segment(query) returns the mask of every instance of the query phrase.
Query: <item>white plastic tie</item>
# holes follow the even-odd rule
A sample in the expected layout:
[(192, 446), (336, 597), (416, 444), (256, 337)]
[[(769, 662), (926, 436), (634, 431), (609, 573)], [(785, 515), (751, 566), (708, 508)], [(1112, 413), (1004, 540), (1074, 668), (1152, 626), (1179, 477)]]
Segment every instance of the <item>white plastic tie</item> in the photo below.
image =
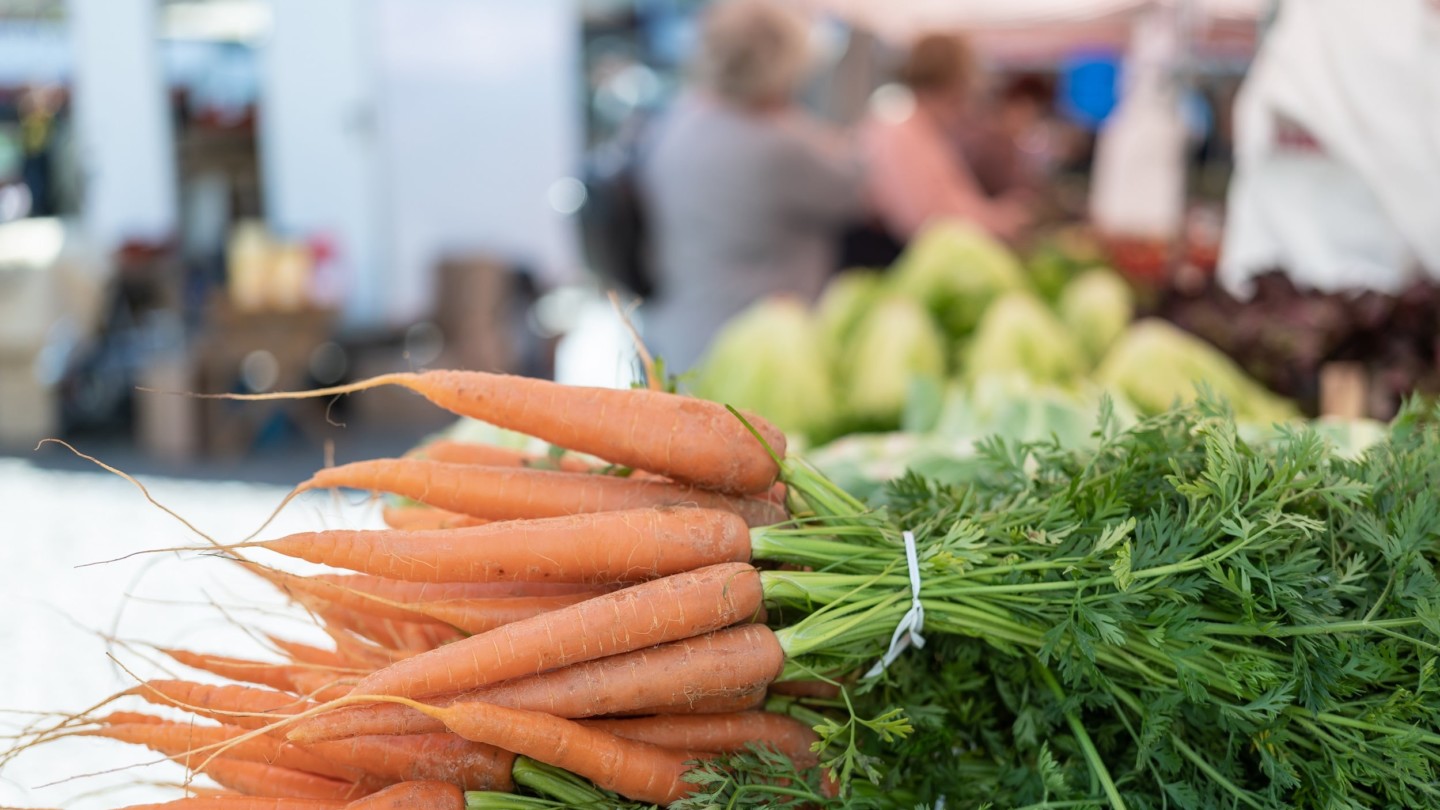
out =
[(924, 609), (920, 599), (921, 580), (914, 535), (908, 530), (903, 532), (904, 542), (912, 595), (911, 606), (902, 617), (893, 634), (890, 647), (881, 659), (864, 676), (868, 678), (880, 675), (905, 650), (911, 646), (923, 648), (925, 641), (921, 634), (924, 623)]

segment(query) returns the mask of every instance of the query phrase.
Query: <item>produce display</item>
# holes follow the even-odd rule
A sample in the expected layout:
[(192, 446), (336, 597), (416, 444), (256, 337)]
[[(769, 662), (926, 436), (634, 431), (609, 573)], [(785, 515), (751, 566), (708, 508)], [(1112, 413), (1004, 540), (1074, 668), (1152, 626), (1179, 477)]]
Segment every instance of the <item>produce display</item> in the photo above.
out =
[(1212, 280), (1196, 288), (1168, 289), (1157, 305), (1157, 314), (1218, 347), (1269, 388), (1299, 401), (1309, 414), (1320, 409), (1317, 382), (1322, 365), (1333, 361), (1360, 362), (1368, 372), (1370, 391), (1368, 410), (1371, 416), (1390, 417), (1405, 397), (1417, 391), (1436, 396), (1440, 389), (1440, 285), (1421, 279), (1392, 294), (1371, 290), (1324, 293), (1300, 288), (1283, 272), (1272, 272), (1253, 279), (1254, 293), (1246, 300), (1237, 299)]
[(1041, 247), (1027, 264), (984, 233), (959, 223), (939, 223), (922, 232), (886, 272), (852, 269), (833, 279), (812, 311), (791, 300), (762, 300), (723, 329), (698, 369), (680, 382), (682, 388), (699, 396), (763, 412), (800, 445), (809, 448), (849, 435), (915, 429), (908, 419), (932, 391), (960, 386), (959, 398), (999, 385), (1014, 390), (1016, 376), (1054, 398), (1087, 406), (1092, 424), (1101, 389), (1123, 410), (1150, 415), (1195, 398), (1203, 385), (1228, 399), (1241, 421), (1262, 424), (1299, 415), (1293, 404), (1267, 390), (1211, 344), (1154, 319), (1135, 320), (1137, 304), (1126, 282), (1108, 269), (1064, 258), (1089, 256), (1083, 247)]
[[(795, 807), (1434, 807), (1440, 749), (1440, 691), (1433, 681), (1440, 626), (1433, 556), (1440, 528), (1440, 411), (1416, 402), (1358, 446), (1341, 447), (1301, 421), (1256, 430), (1211, 395), (1155, 412), (1124, 412), (1098, 392), (1086, 441), (984, 439), (941, 476), (914, 468), (860, 498), (787, 448), (786, 437), (761, 415), (666, 391), (585, 389), (501, 375), (444, 371), (392, 375), (325, 391), (243, 397), (335, 396), (385, 384), (406, 386), (454, 413), (532, 438), (545, 452), (479, 446), (462, 429), (401, 459), (378, 459), (321, 470), (297, 489), (345, 487), (398, 495), (387, 530), (336, 529), (196, 547), (265, 580), (326, 626), (329, 648), (271, 638), (288, 660), (260, 661), (218, 651), (161, 650), (204, 679), (147, 679), (75, 713), (32, 724), (0, 762), (77, 735), (147, 747), (220, 785), (161, 806), (176, 808), (312, 808)], [(912, 410), (911, 419), (988, 420), (972, 381), (954, 380), (966, 404)], [(327, 566), (325, 574), (289, 569), (292, 560)]]

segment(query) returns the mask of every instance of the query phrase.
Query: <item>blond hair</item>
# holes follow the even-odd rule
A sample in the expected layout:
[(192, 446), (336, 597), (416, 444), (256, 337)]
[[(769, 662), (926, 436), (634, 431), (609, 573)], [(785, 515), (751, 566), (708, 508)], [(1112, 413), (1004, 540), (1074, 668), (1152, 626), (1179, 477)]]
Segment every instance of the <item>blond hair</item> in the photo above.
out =
[(924, 35), (913, 44), (905, 61), (901, 67), (899, 77), (902, 82), (915, 92), (947, 91), (958, 88), (973, 89), (978, 82), (978, 65), (972, 48), (968, 39), (960, 34), (937, 34)]
[(803, 79), (810, 60), (807, 22), (798, 13), (769, 0), (721, 0), (708, 8), (701, 23), (699, 51), (694, 67), (695, 80), (719, 96), (741, 106), (757, 106), (788, 100), (795, 92)]

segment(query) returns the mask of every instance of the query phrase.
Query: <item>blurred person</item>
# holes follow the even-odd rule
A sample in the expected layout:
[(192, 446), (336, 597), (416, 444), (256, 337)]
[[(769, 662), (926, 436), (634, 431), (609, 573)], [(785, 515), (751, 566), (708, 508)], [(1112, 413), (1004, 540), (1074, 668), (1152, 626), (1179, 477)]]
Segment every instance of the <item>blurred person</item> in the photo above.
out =
[(993, 98), (976, 109), (959, 132), (960, 149), (982, 192), (989, 198), (1013, 197), (1019, 199), (1039, 193), (1045, 165), (1048, 161), (1046, 128), (1054, 93), (1053, 87), (1039, 76), (1021, 75), (1006, 81)]
[(1001, 239), (1014, 241), (1030, 222), (1029, 192), (1020, 188), (993, 199), (987, 196), (957, 145), (964, 141), (966, 122), (973, 116), (979, 69), (968, 40), (960, 34), (928, 34), (914, 43), (901, 69), (900, 80), (910, 93), (907, 98), (879, 104), (863, 127), (863, 139), (869, 171), (869, 199), (882, 227), (902, 243), (909, 240), (932, 219), (946, 218), (968, 221)]
[(833, 268), (841, 227), (861, 211), (863, 182), (857, 152), (843, 136), (797, 108), (794, 98), (806, 74), (809, 60), (807, 22), (795, 12), (765, 0), (727, 0), (711, 6), (704, 15), (690, 87), (657, 125), (642, 157), (640, 184), (654, 260), (657, 293), (643, 316), (646, 341), (672, 371), (683, 372), (701, 359), (712, 337), (728, 319), (762, 297), (786, 293), (808, 301), (817, 297)]

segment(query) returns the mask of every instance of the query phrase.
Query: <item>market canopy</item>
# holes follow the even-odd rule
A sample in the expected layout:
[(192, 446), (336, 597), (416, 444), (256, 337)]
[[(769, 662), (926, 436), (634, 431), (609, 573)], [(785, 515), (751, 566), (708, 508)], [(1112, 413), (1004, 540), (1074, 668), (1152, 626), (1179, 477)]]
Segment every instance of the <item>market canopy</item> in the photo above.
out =
[[(1017, 58), (1035, 58), (1053, 55), (1079, 45), (1112, 45), (1120, 48), (1127, 42), (1135, 14), (1151, 8), (1176, 4), (1157, 0), (1009, 0), (1000, 4), (991, 0), (891, 0), (881, 3), (870, 0), (795, 0), (799, 4), (815, 12), (829, 14), (890, 41), (904, 42), (923, 32), (939, 30), (964, 30), (973, 34), (986, 52)], [(1194, 39), (1204, 51), (1221, 52), (1253, 52), (1255, 22), (1266, 14), (1273, 0), (1192, 0), (1179, 6), (1180, 13), (1192, 15)]]

